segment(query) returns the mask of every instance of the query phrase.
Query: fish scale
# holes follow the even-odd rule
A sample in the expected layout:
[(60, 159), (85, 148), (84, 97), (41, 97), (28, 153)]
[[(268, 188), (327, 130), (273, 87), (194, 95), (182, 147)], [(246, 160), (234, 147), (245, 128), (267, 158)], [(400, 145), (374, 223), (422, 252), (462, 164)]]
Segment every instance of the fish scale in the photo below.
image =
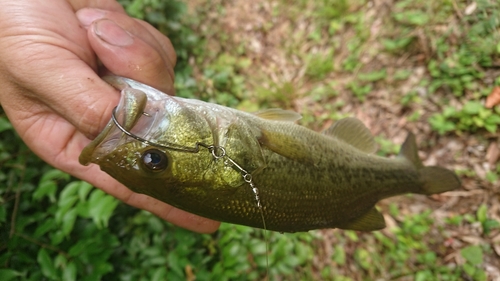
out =
[[(321, 134), (294, 123), (300, 116), (293, 112), (276, 109), (265, 110), (252, 114), (197, 100), (172, 97), (139, 82), (125, 78), (115, 77), (107, 80), (122, 92), (122, 100), (114, 112), (117, 118), (113, 118), (101, 134), (82, 151), (80, 162), (85, 165), (93, 163), (135, 192), (146, 194), (181, 209), (216, 220), (282, 232), (294, 232), (325, 228), (336, 228), (369, 231), (385, 228), (384, 216), (375, 209), (375, 204), (381, 199), (406, 193), (431, 194), (446, 192), (460, 187), (460, 182), (454, 172), (438, 166), (424, 167), (418, 157), (415, 137), (409, 133), (398, 157), (391, 159), (374, 155), (376, 145), (370, 132), (357, 118), (341, 119)], [(151, 159), (159, 159), (155, 165), (150, 166)]]

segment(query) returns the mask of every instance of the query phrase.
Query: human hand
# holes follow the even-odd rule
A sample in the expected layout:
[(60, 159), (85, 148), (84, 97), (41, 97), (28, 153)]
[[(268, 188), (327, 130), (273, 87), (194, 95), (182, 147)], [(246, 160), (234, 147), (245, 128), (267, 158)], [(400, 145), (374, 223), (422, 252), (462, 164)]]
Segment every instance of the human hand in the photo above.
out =
[[(83, 148), (105, 127), (119, 99), (119, 93), (100, 79), (98, 72), (106, 71), (140, 81), (173, 95), (173, 69), (176, 59), (173, 48), (169, 40), (147, 23), (128, 17), (120, 5), (114, 0), (93, 1), (89, 0), (56, 0), (48, 1), (18, 0), (2, 2), (0, 29), (0, 103), (17, 132), (32, 151), (53, 166), (88, 182), (132, 206), (147, 210), (166, 220), (185, 228), (199, 232), (214, 232), (220, 223), (182, 211), (155, 199), (141, 194), (134, 193), (102, 171), (95, 165), (86, 167), (79, 164), (78, 157)], [(101, 60), (101, 66), (96, 56)]]

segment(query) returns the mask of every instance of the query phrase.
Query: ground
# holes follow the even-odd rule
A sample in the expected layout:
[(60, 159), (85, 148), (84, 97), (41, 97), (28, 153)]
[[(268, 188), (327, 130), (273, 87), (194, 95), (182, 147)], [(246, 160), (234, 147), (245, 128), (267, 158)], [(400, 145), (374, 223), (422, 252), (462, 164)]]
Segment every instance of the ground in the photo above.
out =
[[(497, 175), (500, 139), (499, 131), (480, 128), (457, 128), (462, 120), (449, 118), (456, 125), (455, 129), (442, 132), (431, 122), (449, 106), (461, 111), (467, 102), (474, 101), (482, 105), (500, 75), (500, 57), (497, 53), (490, 56), (491, 62), (488, 67), (473, 63), (480, 75), (462, 79), (471, 82), (462, 88), (452, 83), (435, 84), (446, 71), (433, 67), (433, 63), (447, 63), (451, 68), (469, 38), (466, 30), (474, 24), (470, 19), (481, 8), (477, 5), (496, 4), (486, 1), (445, 1), (439, 5), (430, 1), (414, 4), (408, 1), (377, 0), (373, 1), (243, 1), (217, 1), (189, 0), (189, 8), (202, 19), (195, 27), (206, 41), (205, 57), (191, 60), (198, 81), (208, 93), (205, 98), (218, 101), (216, 95), (225, 92), (235, 94), (238, 100), (232, 104), (242, 110), (251, 111), (264, 107), (281, 107), (303, 113), (301, 124), (318, 131), (326, 129), (337, 120), (345, 116), (354, 116), (362, 120), (378, 139), (383, 154), (393, 155), (410, 131), (414, 133), (419, 144), (419, 154), (425, 165), (437, 165), (458, 171), (463, 186), (458, 190), (428, 197), (420, 196), (401, 196), (385, 200), (378, 205), (384, 212), (389, 227), (381, 232), (389, 238), (395, 238), (391, 228), (402, 224), (405, 218), (429, 210), (433, 224), (429, 233), (437, 236), (430, 239), (440, 263), (452, 266), (466, 264), (462, 250), (471, 245), (482, 246), (484, 261), (481, 266), (489, 280), (500, 280), (500, 230), (497, 226), (487, 232), (477, 215), (483, 211), (489, 220), (500, 222), (500, 186)], [(315, 260), (317, 268), (334, 265), (335, 245), (339, 243), (338, 230), (324, 230), (319, 232), (324, 238)], [(218, 69), (229, 66), (228, 79), (223, 86), (217, 85), (219, 77), (207, 75), (207, 69)], [(366, 243), (371, 239), (365, 237), (362, 243), (344, 242), (346, 255), (354, 258), (356, 247), (368, 247)], [(340, 272), (355, 279), (367, 277), (363, 274), (349, 273), (349, 262)], [(465, 219), (453, 225), (449, 221), (459, 217)], [(396, 215), (390, 212), (391, 204), (399, 210)], [(433, 73), (434, 68), (440, 70), (439, 74)]]

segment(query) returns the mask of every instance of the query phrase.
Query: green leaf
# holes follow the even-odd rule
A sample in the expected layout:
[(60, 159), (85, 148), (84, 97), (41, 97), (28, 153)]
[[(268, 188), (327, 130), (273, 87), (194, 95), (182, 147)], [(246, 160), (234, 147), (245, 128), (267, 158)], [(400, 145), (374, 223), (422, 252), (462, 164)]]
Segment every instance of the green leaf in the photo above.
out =
[(67, 196), (63, 199), (60, 199), (58, 203), (59, 207), (56, 212), (55, 214), (55, 218), (57, 223), (62, 223), (63, 218), (70, 209), (74, 209), (75, 206), (74, 206), (77, 201), (78, 201), (78, 197), (76, 195), (70, 196), (72, 197)]
[(57, 226), (54, 219), (52, 218), (46, 218), (44, 222), (40, 225), (37, 228), (34, 233), (34, 237), (37, 238), (41, 237), (42, 236), (51, 230), (56, 228)]
[(484, 223), (486, 221), (487, 217), (487, 208), (486, 204), (481, 204), (481, 205), (477, 210), (476, 215), (479, 222)]
[(74, 208), (66, 212), (62, 218), (62, 224), (61, 229), (62, 233), (66, 236), (69, 236), (69, 234), (73, 229), (73, 227), (75, 223), (77, 215), (77, 210), (78, 209)]
[(79, 181), (78, 194), (79, 197), (82, 202), (85, 201), (88, 194), (91, 191), (93, 187), (92, 185), (88, 183), (83, 181)]
[(7, 130), (11, 130), (13, 128), (11, 124), (8, 119), (4, 117), (0, 117), (0, 133)]
[(431, 272), (428, 270), (421, 270), (423, 271), (418, 271), (415, 276), (415, 281), (424, 281), (433, 279), (436, 276), (433, 276), (432, 272)]
[(42, 182), (50, 180), (57, 180), (62, 179), (69, 180), (70, 178), (69, 174), (66, 173), (56, 169), (51, 169), (43, 174), (42, 179), (41, 177), (40, 182)]
[(54, 181), (48, 180), (50, 181), (41, 181), (36, 189), (33, 194), (33, 199), (37, 201), (39, 201), (45, 196), (49, 197), (50, 202), (53, 203), (55, 202), (55, 194), (57, 189), (57, 185)]
[(65, 201), (69, 199), (67, 198), (72, 198), (78, 195), (77, 194), (77, 193), (80, 187), (80, 181), (73, 181), (66, 185), (62, 191), (61, 190), (59, 201)]
[(483, 106), (480, 102), (474, 101), (470, 101), (466, 103), (463, 108), (463, 112), (464, 112), (470, 115), (474, 115), (479, 113), (479, 112), (483, 107)]
[(4, 281), (8, 281), (13, 279), (17, 277), (19, 277), (23, 275), (22, 273), (11, 269), (0, 269), (0, 280)]
[(53, 280), (57, 280), (60, 279), (57, 273), (57, 271), (50, 256), (44, 248), (42, 248), (38, 253), (37, 260), (41, 268), (42, 274), (46, 277)]
[(161, 266), (154, 270), (151, 280), (152, 281), (161, 281), (166, 280), (167, 270), (165, 266)]
[(75, 257), (83, 253), (88, 245), (88, 241), (86, 240), (81, 239), (69, 249), (69, 252), (68, 252), (70, 256)]
[(340, 245), (336, 245), (335, 248), (332, 258), (337, 264), (341, 266), (345, 264), (346, 262), (346, 256), (344, 248)]
[(479, 265), (483, 263), (483, 253), (482, 249), (478, 246), (470, 246), (463, 248), (460, 252), (463, 258), (464, 257), (470, 264), (475, 265)]
[(394, 13), (394, 18), (398, 21), (409, 24), (414, 25), (420, 26), (424, 25), (428, 22), (430, 18), (428, 14), (422, 11), (416, 10), (409, 10), (407, 11), (402, 12), (395, 14)]
[(486, 123), (485, 125), (484, 123), (484, 128), (491, 133), (495, 133), (497, 130), (497, 125), (495, 124), (490, 124)]
[(471, 277), (474, 276), (474, 275), (476, 271), (476, 267), (470, 264), (467, 263), (463, 265), (463, 270), (464, 268), (465, 273)]
[(91, 207), (89, 210), (89, 214), (90, 216), (99, 228), (104, 227), (108, 225), (108, 221), (119, 202), (118, 200), (111, 196), (106, 194), (102, 191), (97, 189), (92, 192), (89, 200), (89, 204)]
[(363, 249), (357, 249), (355, 253), (355, 259), (360, 266), (364, 269), (369, 269), (372, 265), (372, 261), (370, 253), (367, 250)]
[(359, 74), (359, 78), (361, 81), (374, 82), (380, 80), (385, 79), (387, 75), (387, 73), (385, 69), (383, 69), (379, 71), (375, 71), (367, 73), (361, 73)]
[(51, 242), (53, 245), (57, 245), (61, 243), (64, 239), (65, 237), (64, 233), (60, 230), (57, 231), (51, 234)]
[(67, 266), (63, 269), (62, 280), (69, 281), (71, 281), (76, 280), (77, 274), (77, 269), (76, 264), (72, 261), (67, 264)]
[(500, 115), (495, 114), (491, 114), (493, 115), (488, 116), (485, 121), (486, 123), (491, 124), (500, 124)]

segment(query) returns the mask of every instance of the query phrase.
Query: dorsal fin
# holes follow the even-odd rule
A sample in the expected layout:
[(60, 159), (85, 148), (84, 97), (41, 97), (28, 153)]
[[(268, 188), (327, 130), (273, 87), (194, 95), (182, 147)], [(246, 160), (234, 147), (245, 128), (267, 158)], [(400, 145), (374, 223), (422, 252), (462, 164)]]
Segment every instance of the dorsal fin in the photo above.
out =
[(364, 152), (369, 153), (374, 153), (377, 148), (376, 143), (371, 133), (367, 127), (358, 119), (352, 117), (348, 117), (340, 120), (333, 124), (331, 127), (324, 131), (324, 135), (332, 136), (343, 141), (352, 146)]
[(285, 110), (277, 108), (272, 108), (270, 109), (266, 109), (255, 112), (253, 114), (261, 118), (270, 120), (294, 122), (302, 118), (303, 117), (299, 114), (293, 111)]

